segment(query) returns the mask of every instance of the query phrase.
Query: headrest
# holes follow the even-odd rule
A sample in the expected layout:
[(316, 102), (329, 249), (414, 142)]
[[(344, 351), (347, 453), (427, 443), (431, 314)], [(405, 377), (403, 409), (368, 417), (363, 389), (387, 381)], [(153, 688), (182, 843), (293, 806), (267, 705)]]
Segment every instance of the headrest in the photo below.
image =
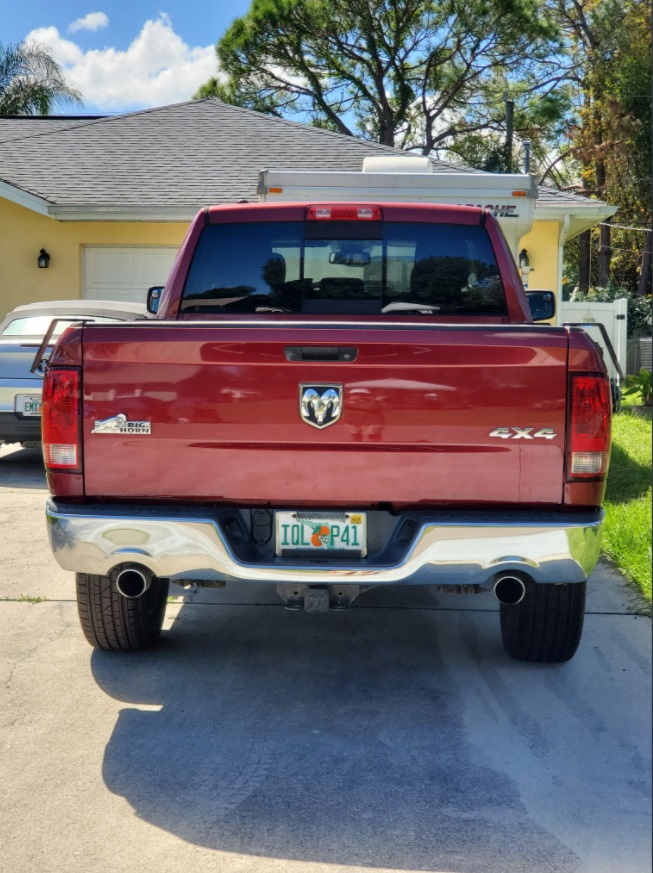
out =
[(280, 253), (271, 252), (267, 258), (263, 263), (262, 274), (264, 280), (271, 288), (277, 286), (284, 284), (286, 280), (286, 262), (284, 257)]

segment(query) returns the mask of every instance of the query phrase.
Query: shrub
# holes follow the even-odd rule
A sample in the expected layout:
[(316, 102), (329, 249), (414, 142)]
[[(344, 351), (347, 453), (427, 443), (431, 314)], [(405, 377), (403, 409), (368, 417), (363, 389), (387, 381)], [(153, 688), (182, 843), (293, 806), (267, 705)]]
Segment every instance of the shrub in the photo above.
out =
[(630, 336), (637, 332), (650, 333), (652, 328), (652, 302), (651, 297), (639, 297), (629, 289), (621, 286), (611, 285), (605, 288), (591, 288), (587, 293), (582, 294), (576, 290), (571, 291), (565, 287), (563, 291), (563, 300), (598, 302), (611, 302), (617, 299), (626, 298), (628, 314), (628, 335)]
[(623, 394), (628, 395), (640, 392), (641, 396), (642, 405), (649, 406), (652, 404), (653, 394), (652, 375), (651, 371), (645, 369), (641, 369), (638, 375), (629, 375), (626, 380), (626, 388)]

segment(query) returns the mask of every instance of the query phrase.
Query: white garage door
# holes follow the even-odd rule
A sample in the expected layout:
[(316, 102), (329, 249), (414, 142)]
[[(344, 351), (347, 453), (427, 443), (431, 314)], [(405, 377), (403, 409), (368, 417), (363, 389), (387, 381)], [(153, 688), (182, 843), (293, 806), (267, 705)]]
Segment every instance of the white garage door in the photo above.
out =
[(84, 291), (83, 296), (87, 299), (139, 302), (146, 303), (147, 289), (152, 286), (164, 285), (178, 249), (173, 247), (127, 246), (123, 247), (105, 246), (85, 246), (84, 251), (83, 273), (84, 277)]

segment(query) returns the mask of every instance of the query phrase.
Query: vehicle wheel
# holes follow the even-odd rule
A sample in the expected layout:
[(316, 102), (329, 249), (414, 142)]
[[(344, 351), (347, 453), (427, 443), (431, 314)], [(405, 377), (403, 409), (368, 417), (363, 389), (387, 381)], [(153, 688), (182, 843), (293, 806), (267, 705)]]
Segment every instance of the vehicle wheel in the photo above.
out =
[(114, 570), (109, 576), (76, 574), (77, 601), (81, 626), (87, 640), (92, 646), (106, 650), (136, 650), (148, 648), (158, 640), (163, 622), (169, 587), (169, 581), (153, 577), (150, 586), (140, 598), (128, 599), (119, 594), (115, 582), (118, 571)]
[(564, 662), (572, 658), (580, 642), (583, 627), (586, 591), (586, 583), (542, 584), (527, 582), (525, 595), (521, 602), (515, 605), (500, 605), (501, 630), (504, 647), (511, 657), (517, 660), (546, 663)]
[(613, 413), (620, 412), (622, 407), (622, 393), (621, 388), (615, 378), (610, 378), (610, 384), (612, 403), (612, 409)]

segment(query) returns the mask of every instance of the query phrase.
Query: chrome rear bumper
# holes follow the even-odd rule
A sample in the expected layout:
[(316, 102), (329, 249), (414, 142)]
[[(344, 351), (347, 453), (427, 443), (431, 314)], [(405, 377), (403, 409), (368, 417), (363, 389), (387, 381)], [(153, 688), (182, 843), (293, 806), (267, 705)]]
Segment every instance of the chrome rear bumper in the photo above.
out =
[(121, 563), (139, 563), (158, 576), (177, 581), (213, 582), (224, 580), (280, 583), (382, 585), (389, 584), (490, 585), (497, 574), (520, 570), (536, 582), (584, 582), (598, 561), (603, 513), (599, 511), (580, 515), (553, 513), (419, 513), (420, 524), (400, 560), (390, 564), (374, 563), (372, 558), (323, 562), (277, 558), (262, 562), (247, 562), (236, 556), (221, 525), (224, 511), (103, 505), (75, 506), (47, 500), (47, 527), (54, 556), (63, 570), (104, 575)]

